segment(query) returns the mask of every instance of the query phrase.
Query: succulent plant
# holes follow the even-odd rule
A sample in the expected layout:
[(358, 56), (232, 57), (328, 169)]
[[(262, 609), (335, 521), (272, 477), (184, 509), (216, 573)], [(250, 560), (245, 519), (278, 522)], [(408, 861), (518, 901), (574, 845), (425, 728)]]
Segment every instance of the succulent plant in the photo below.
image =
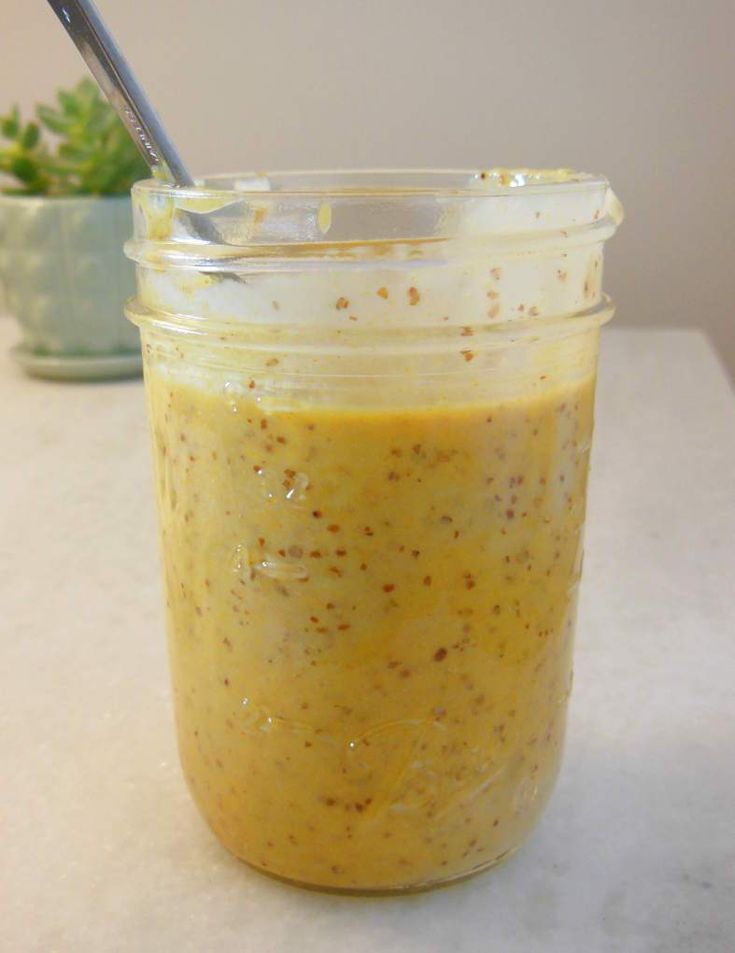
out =
[(17, 107), (0, 119), (0, 139), (7, 140), (7, 145), (0, 144), (0, 175), (10, 178), (7, 185), (0, 184), (0, 191), (11, 194), (60, 196), (79, 195), (114, 195), (127, 193), (134, 182), (151, 174), (112, 107), (101, 95), (98, 86), (90, 79), (84, 78), (72, 90), (61, 90), (57, 93), (58, 107), (40, 105), (36, 107), (36, 121), (23, 122)]

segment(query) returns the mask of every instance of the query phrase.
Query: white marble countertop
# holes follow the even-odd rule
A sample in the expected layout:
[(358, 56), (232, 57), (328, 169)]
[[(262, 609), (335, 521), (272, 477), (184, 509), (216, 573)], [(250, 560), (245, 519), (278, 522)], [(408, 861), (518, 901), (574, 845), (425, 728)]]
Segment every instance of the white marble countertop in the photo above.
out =
[(504, 866), (456, 886), (406, 898), (358, 899), (310, 893), (263, 878), (225, 854), (200, 820), (180, 778), (170, 711), (144, 403), (141, 382), (94, 385), (51, 384), (27, 379), (6, 358), (13, 325), (0, 323), (0, 759), (0, 949), (9, 953), (106, 953), (110, 951), (216, 953), (467, 953), (730, 953), (735, 945), (735, 398), (705, 338), (696, 332), (608, 331), (604, 338), (574, 694), (565, 767), (548, 811), (530, 843)]

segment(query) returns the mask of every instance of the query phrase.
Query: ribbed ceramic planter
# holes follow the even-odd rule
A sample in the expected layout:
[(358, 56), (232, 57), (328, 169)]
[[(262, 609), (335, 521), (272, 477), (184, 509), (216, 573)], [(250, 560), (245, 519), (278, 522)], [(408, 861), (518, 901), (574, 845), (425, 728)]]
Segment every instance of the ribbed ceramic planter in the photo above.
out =
[(122, 245), (131, 233), (131, 204), (128, 196), (54, 198), (0, 195), (0, 279), (4, 284), (8, 306), (20, 324), (23, 340), (13, 351), (15, 358), (31, 375), (71, 379), (94, 379), (139, 375), (141, 366), (138, 332), (123, 316), (123, 302), (135, 292), (133, 266), (123, 257)]

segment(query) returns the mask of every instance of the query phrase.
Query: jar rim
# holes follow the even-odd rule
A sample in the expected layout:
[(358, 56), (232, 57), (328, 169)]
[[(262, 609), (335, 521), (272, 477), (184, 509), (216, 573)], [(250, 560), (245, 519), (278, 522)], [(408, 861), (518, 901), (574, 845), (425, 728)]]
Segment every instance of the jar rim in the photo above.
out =
[(416, 197), (420, 195), (459, 198), (489, 198), (605, 189), (610, 185), (605, 176), (564, 168), (495, 167), (487, 169), (376, 168), (340, 170), (288, 170), (280, 172), (259, 172), (221, 173), (199, 178), (194, 186), (181, 187), (159, 179), (140, 180), (132, 189), (140, 195), (181, 198), (231, 200), (253, 197), (265, 202), (270, 198), (276, 201), (289, 197), (317, 196), (324, 199), (346, 197)]
[(351, 260), (381, 257), (400, 260), (424, 254), (424, 249), (441, 243), (447, 252), (483, 248), (530, 250), (554, 245), (605, 241), (622, 221), (622, 210), (605, 177), (564, 169), (519, 169), (459, 170), (347, 170), (213, 176), (194, 188), (180, 188), (168, 182), (147, 179), (133, 186), (134, 238), (126, 244), (127, 255), (140, 264), (221, 272), (262, 265), (265, 257), (278, 268), (282, 259)]

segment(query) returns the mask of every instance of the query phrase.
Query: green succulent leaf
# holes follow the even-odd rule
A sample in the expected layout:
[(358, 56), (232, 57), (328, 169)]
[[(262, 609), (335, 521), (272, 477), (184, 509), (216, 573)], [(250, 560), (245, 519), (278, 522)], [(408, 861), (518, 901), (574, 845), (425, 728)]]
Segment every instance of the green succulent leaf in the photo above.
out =
[(39, 105), (36, 110), (36, 114), (39, 121), (43, 127), (56, 134), (61, 135), (65, 134), (69, 126), (68, 119), (56, 110), (49, 106), (45, 105)]
[(25, 127), (20, 138), (21, 147), (26, 150), (31, 150), (38, 144), (40, 137), (40, 129), (37, 123), (31, 122)]
[(60, 90), (57, 95), (57, 97), (64, 113), (68, 116), (75, 116), (79, 114), (80, 110), (80, 104), (73, 92), (69, 91)]
[(97, 84), (88, 77), (84, 77), (79, 82), (75, 90), (76, 97), (81, 106), (92, 107), (99, 101), (99, 90)]
[(10, 114), (0, 119), (0, 131), (3, 137), (7, 139), (14, 140), (18, 135), (20, 131), (20, 124), (19, 111), (17, 105), (12, 109)]
[(20, 155), (11, 160), (10, 170), (14, 176), (22, 182), (28, 184), (34, 181), (38, 176), (38, 169), (34, 162), (28, 157), (24, 155)]
[(62, 142), (58, 147), (58, 154), (61, 158), (78, 162), (82, 162), (93, 154), (94, 148), (92, 144), (80, 144), (73, 142)]

